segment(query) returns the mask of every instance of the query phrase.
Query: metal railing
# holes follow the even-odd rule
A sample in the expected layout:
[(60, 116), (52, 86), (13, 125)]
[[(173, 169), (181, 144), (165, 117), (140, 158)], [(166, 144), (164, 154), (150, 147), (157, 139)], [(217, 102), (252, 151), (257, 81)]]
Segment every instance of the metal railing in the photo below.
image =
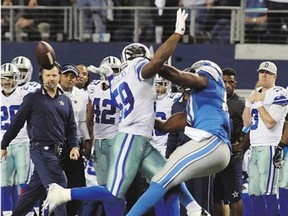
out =
[[(2, 40), (14, 41), (37, 40), (42, 39), (54, 41), (63, 41), (70, 40), (98, 42), (120, 41), (149, 42), (155, 42), (159, 43), (163, 41), (174, 31), (175, 21), (176, 7), (165, 7), (166, 15), (158, 16), (158, 9), (155, 7), (83, 7), (70, 6), (60, 7), (47, 7), (39, 6), (34, 9), (30, 9), (25, 6), (2, 6), (1, 11), (1, 28)], [(248, 23), (247, 15), (250, 14), (260, 13), (266, 15), (270, 13), (280, 13), (287, 14), (288, 12), (284, 10), (278, 11), (269, 11), (265, 8), (259, 9), (243, 9), (243, 7), (212, 7), (208, 9), (205, 7), (198, 7), (188, 8), (189, 17), (187, 23), (186, 35), (182, 38), (184, 43), (247, 43), (254, 42), (258, 43), (265, 42), (265, 36), (270, 32), (277, 32), (267, 28), (266, 22), (260, 23), (258, 27), (256, 22)], [(277, 35), (267, 35), (272, 38), (281, 34), (279, 41), (273, 39), (272, 43), (287, 43), (287, 20), (283, 19), (283, 24), (279, 30)], [(32, 11), (38, 11), (32, 18), (36, 21), (30, 26), (21, 28), (19, 21), (22, 14), (28, 14)], [(105, 18), (108, 11), (113, 11), (114, 16), (114, 20), (110, 20)], [(196, 17), (199, 12), (205, 13), (205, 16)], [(98, 30), (103, 27), (105, 30)]]

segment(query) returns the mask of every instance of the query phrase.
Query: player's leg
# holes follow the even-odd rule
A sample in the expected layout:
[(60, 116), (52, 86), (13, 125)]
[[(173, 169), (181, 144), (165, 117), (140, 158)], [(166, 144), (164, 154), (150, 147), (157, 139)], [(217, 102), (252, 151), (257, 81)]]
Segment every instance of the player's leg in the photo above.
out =
[(225, 190), (224, 186), (223, 177), (226, 167), (225, 169), (215, 175), (214, 184), (214, 191), (213, 195), (214, 207), (214, 215), (217, 216), (224, 216), (224, 206)]
[[(45, 208), (49, 207), (50, 209), (55, 207), (72, 199), (92, 201), (105, 201), (121, 205), (125, 194), (136, 174), (141, 160), (143, 156), (143, 151), (141, 151), (144, 139), (140, 136), (136, 136), (123, 133), (119, 133), (115, 139), (115, 143), (111, 149), (111, 159), (108, 171), (107, 183), (107, 187), (99, 186), (94, 186), (86, 188), (82, 188), (66, 189), (60, 187), (56, 184), (52, 184), (49, 188), (46, 200), (44, 203)], [(118, 215), (122, 215), (122, 213), (118, 211)], [(124, 207), (123, 212), (124, 214)]]
[[(140, 170), (147, 179), (151, 180), (154, 175), (159, 172), (163, 168), (166, 163), (166, 160), (162, 154), (157, 150), (151, 146), (148, 142), (145, 147), (145, 151), (143, 160), (140, 167)], [(171, 191), (169, 192), (161, 199), (155, 204), (155, 212), (157, 216), (166, 215), (164, 216), (175, 215), (180, 215), (180, 210), (178, 196), (178, 191), (174, 190), (176, 191)]]
[(227, 167), (222, 171), (223, 173), (223, 183), (225, 194), (223, 201), (224, 200), (230, 205), (230, 209), (231, 215), (243, 215), (243, 205), (241, 197), (242, 197), (242, 193), (241, 176), (242, 172), (241, 161), (239, 162), (235, 161), (231, 161)]
[(171, 188), (191, 178), (201, 176), (209, 175), (220, 171), (226, 167), (230, 159), (230, 151), (228, 146), (219, 138), (213, 136), (211, 138), (198, 143), (190, 141), (177, 148), (175, 152), (171, 155), (163, 169), (157, 174), (153, 178), (149, 188), (134, 206), (128, 214), (129, 215), (140, 215), (145, 213), (150, 208)]
[(1, 160), (1, 210), (3, 215), (11, 215), (13, 208), (13, 207), (15, 203), (13, 203), (13, 197), (14, 191), (13, 193), (14, 172), (15, 170), (13, 152), (13, 146), (9, 146), (7, 149), (8, 154), (6, 160)]
[(19, 197), (23, 193), (27, 186), (28, 176), (29, 178), (30, 166), (31, 162), (30, 161), (29, 144), (29, 140), (21, 140), (23, 141), (18, 141), (17, 146), (18, 147), (14, 150), (15, 166), (16, 172), (14, 185), (19, 185), (20, 191), (21, 192), (17, 193)]
[(276, 195), (276, 191), (278, 190), (279, 170), (274, 167), (273, 162), (273, 156), (275, 151), (275, 147), (273, 146), (261, 146), (263, 147), (258, 147), (257, 146), (259, 155), (258, 156), (259, 160), (258, 162), (258, 166), (260, 177), (260, 182), (259, 182), (261, 194), (264, 195), (264, 199), (266, 204), (267, 212), (268, 215), (277, 215), (279, 214), (278, 205), (278, 201)]
[[(233, 197), (230, 202), (231, 215), (243, 215), (244, 209), (244, 205), (242, 199), (242, 161), (237, 161), (236, 163), (235, 161), (234, 168), (235, 174), (233, 174), (233, 170), (231, 173), (235, 178), (232, 181), (233, 184), (231, 193)], [(239, 199), (237, 196), (239, 192)], [(233, 179), (233, 177), (231, 178)], [(229, 180), (229, 177), (228, 178)]]
[(257, 165), (257, 152), (256, 147), (252, 147), (251, 150), (250, 158), (248, 164), (248, 170), (249, 182), (248, 189), (251, 201), (253, 208), (253, 215), (266, 215), (266, 211), (265, 202), (263, 196), (260, 196), (260, 191), (259, 182), (260, 180), (259, 175), (259, 171)]
[(283, 216), (287, 214), (288, 210), (287, 199), (288, 201), (288, 156), (287, 152), (288, 148), (287, 146), (285, 149), (284, 147), (284, 163), (282, 169), (280, 170), (281, 174), (281, 180), (279, 183), (279, 198), (280, 212), (280, 216)]
[[(71, 160), (68, 156), (63, 159), (62, 160), (62, 166), (64, 171), (67, 178), (67, 187), (70, 188), (86, 187), (84, 168), (84, 162), (82, 157), (80, 157), (76, 160)], [(82, 204), (82, 202), (77, 200), (73, 200), (66, 203), (66, 208), (68, 216), (69, 215), (78, 215)]]
[(40, 198), (45, 192), (46, 191), (42, 183), (38, 173), (35, 169), (30, 180), (30, 181), (26, 189), (22, 195), (17, 203), (13, 212), (13, 215), (17, 216), (18, 215), (25, 215), (29, 212), (30, 212)]
[[(107, 178), (108, 168), (110, 164), (111, 159), (110, 154), (114, 140), (115, 139), (105, 139), (103, 140), (95, 140), (94, 146), (95, 152), (95, 160), (94, 165), (97, 175), (97, 180), (99, 184), (99, 185), (106, 186), (107, 182)], [(103, 202), (103, 205), (106, 215), (119, 215), (120, 212), (124, 212), (125, 205), (125, 201), (124, 199), (120, 199), (116, 202)], [(118, 138), (117, 143), (118, 143), (122, 142), (122, 140)]]

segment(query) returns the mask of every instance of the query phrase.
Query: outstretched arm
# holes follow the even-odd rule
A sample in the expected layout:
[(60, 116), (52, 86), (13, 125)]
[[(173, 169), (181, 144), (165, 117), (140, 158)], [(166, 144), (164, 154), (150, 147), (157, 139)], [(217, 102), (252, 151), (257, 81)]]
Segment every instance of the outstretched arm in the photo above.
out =
[(144, 66), (141, 72), (141, 74), (144, 79), (148, 79), (154, 77), (158, 71), (159, 71), (162, 66), (169, 58), (173, 53), (175, 50), (178, 43), (182, 36), (185, 32), (185, 22), (187, 18), (188, 14), (186, 14), (185, 10), (181, 10), (180, 7), (177, 12), (176, 25), (175, 33), (168, 38), (157, 50), (154, 56), (149, 63)]
[(188, 87), (195, 89), (204, 89), (208, 84), (208, 78), (204, 75), (200, 75), (190, 72), (181, 71), (174, 67), (169, 65), (163, 65), (158, 73), (161, 76), (168, 80), (169, 80), (174, 83), (181, 86)]
[(158, 119), (155, 119), (155, 123), (154, 128), (159, 131), (164, 132), (176, 132), (182, 130), (184, 130), (185, 126), (187, 126), (186, 115), (184, 112), (180, 112), (173, 115), (165, 122), (162, 121)]

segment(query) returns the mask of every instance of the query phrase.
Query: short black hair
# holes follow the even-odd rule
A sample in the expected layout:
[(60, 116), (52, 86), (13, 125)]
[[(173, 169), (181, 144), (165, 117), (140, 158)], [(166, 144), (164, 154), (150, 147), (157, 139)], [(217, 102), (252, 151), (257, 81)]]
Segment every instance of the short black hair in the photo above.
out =
[[(43, 82), (42, 73), (44, 69), (42, 66), (39, 71), (39, 77), (38, 75), (39, 79), (39, 82), (42, 86)], [(57, 70), (58, 68), (59, 74), (61, 74), (62, 68), (60, 64), (56, 61), (55, 62), (53, 67), (56, 66)]]
[(222, 69), (223, 75), (229, 75), (227, 76), (231, 75), (230, 76), (232, 75), (236, 77), (237, 73), (236, 72), (233, 68), (227, 67), (228, 68), (224, 68)]

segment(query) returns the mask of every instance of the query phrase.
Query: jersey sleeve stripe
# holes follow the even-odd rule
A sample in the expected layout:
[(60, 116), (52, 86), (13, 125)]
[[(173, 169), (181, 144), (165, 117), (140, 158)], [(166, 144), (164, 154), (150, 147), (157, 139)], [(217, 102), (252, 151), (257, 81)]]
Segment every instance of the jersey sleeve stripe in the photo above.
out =
[(135, 72), (136, 70), (138, 80), (141, 81), (142, 79), (142, 77), (140, 73), (145, 64), (146, 64), (149, 62), (145, 59), (143, 59), (139, 61), (135, 66)]
[(272, 104), (280, 105), (285, 106), (288, 104), (288, 100), (284, 95), (280, 95), (280, 96), (275, 97), (273, 103)]

